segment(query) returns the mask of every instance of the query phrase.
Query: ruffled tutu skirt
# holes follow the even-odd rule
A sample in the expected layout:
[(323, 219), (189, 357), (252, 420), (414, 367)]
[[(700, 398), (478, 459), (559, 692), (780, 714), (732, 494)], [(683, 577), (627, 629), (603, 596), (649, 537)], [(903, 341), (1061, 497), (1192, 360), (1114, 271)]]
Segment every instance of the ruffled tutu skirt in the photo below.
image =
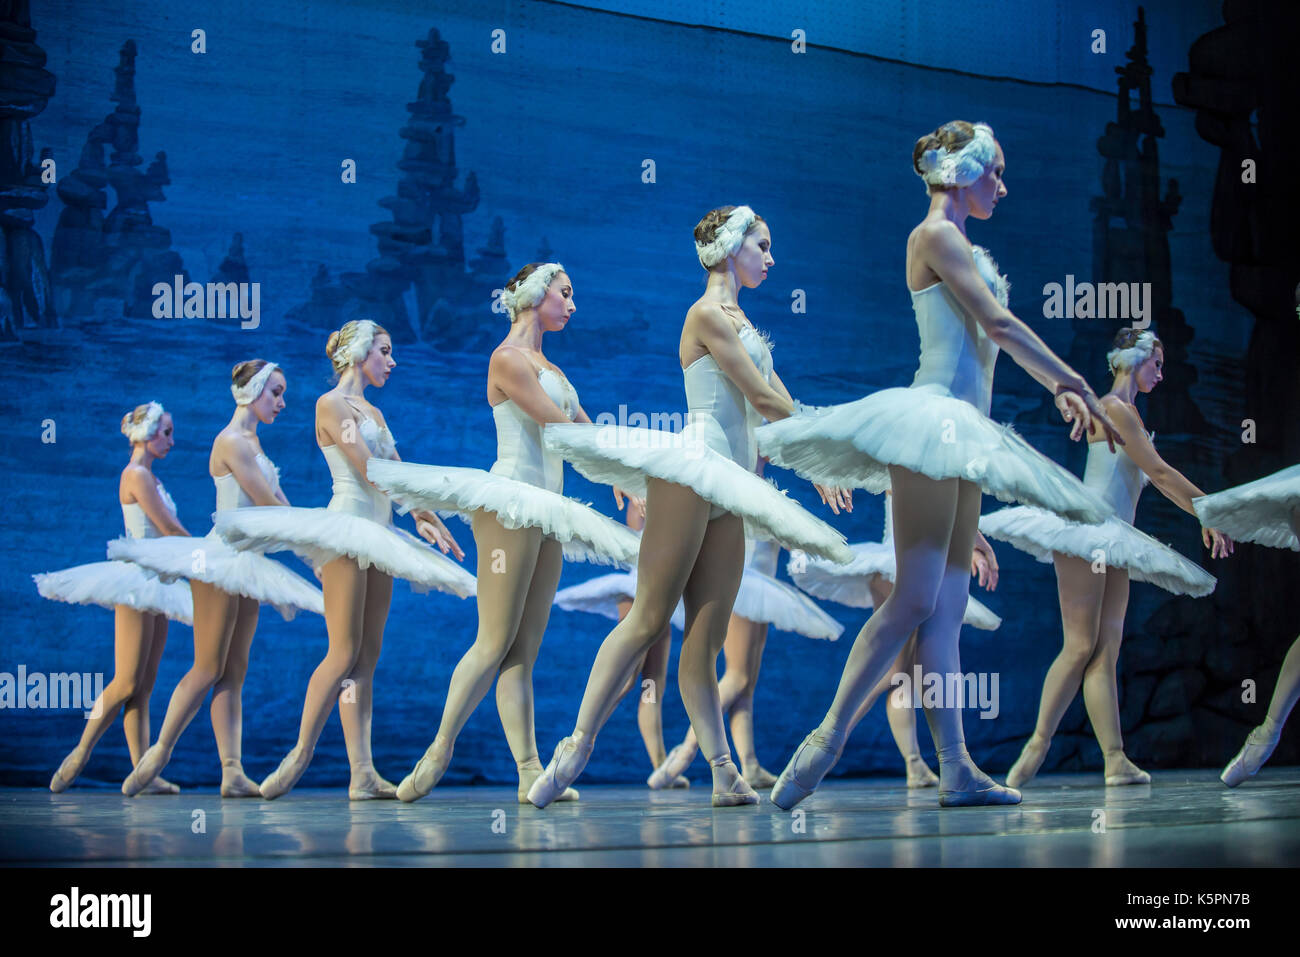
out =
[[(733, 614), (759, 624), (768, 624), (780, 630), (793, 632), (807, 637), (836, 640), (844, 628), (805, 595), (764, 573), (746, 568), (733, 608)], [(619, 602), (632, 600), (635, 594), (636, 573), (630, 572), (601, 576), (558, 592), (554, 601), (557, 606), (569, 610), (593, 612), (617, 621)], [(680, 600), (671, 619), (672, 626), (684, 631), (685, 613), (683, 604)]]
[(490, 511), (506, 529), (535, 527), (561, 543), (565, 559), (630, 567), (635, 564), (640, 541), (629, 529), (576, 500), (527, 483), (479, 469), (435, 466), (373, 458), (367, 462), (367, 478), (405, 509), (419, 509), (456, 514), (466, 519), (476, 510)]
[(141, 612), (161, 614), (173, 620), (192, 625), (193, 611), (191, 591), (187, 581), (165, 583), (155, 574), (131, 562), (105, 561), (76, 566), (32, 576), (42, 597), (62, 602), (99, 605), (110, 609), (120, 604)]
[(156, 574), (165, 582), (187, 579), (208, 583), (226, 592), (251, 598), (274, 606), (287, 621), (293, 619), (300, 608), (324, 615), (323, 597), (320, 590), (281, 564), (259, 554), (236, 551), (214, 534), (202, 538), (175, 536), (152, 538), (120, 538), (108, 543), (107, 555), (110, 559), (134, 563)]
[(644, 496), (648, 477), (687, 487), (710, 503), (743, 518), (746, 537), (773, 541), (789, 549), (799, 549), (840, 563), (852, 559), (842, 535), (826, 523), (814, 517), (775, 486), (722, 455), (688, 429), (678, 433), (653, 429), (587, 424), (547, 424), (542, 437), (547, 448), (563, 456), (586, 478), (600, 484), (616, 485), (638, 496)]
[[(558, 591), (554, 599), (554, 605), (566, 610), (594, 613), (616, 621), (619, 617), (618, 603), (633, 600), (636, 588), (636, 572), (632, 571), (598, 576), (587, 581)], [(685, 609), (680, 599), (671, 617), (671, 626), (681, 631), (685, 626)]]
[(1300, 465), (1295, 465), (1252, 482), (1194, 499), (1192, 503), (1197, 516), (1205, 526), (1218, 529), (1235, 540), (1254, 542), (1263, 545), (1300, 551), (1300, 542), (1290, 524), (1290, 511), (1300, 506)]
[(405, 579), (417, 593), (434, 589), (464, 598), (476, 594), (476, 581), (473, 575), (420, 539), (396, 528), (338, 510), (281, 506), (231, 509), (217, 512), (214, 517), (214, 531), (243, 554), (291, 550), (317, 569), (338, 557), (350, 557), (363, 569), (373, 566), (394, 577)]
[(953, 397), (936, 386), (886, 389), (845, 404), (805, 410), (790, 417), (758, 427), (756, 433), (760, 454), (816, 483), (884, 492), (890, 485), (888, 466), (900, 466), (937, 480), (959, 478), (976, 484), (985, 492), (1003, 501), (1034, 505), (1082, 522), (1101, 522), (1111, 510), (1074, 475), (1037, 451), (1009, 427), (994, 422), (968, 402)]
[(1217, 579), (1176, 551), (1114, 516), (1099, 525), (1084, 525), (1067, 521), (1052, 513), (1028, 507), (1006, 508), (983, 516), (978, 527), (987, 537), (1007, 542), (1043, 562), (1051, 562), (1054, 551), (1089, 561), (1104, 560), (1106, 566), (1126, 569), (1131, 580), (1154, 584), (1174, 594), (1202, 597), (1213, 592)]
[[(891, 542), (865, 542), (849, 545), (856, 557), (846, 565), (835, 565), (824, 560), (795, 555), (787, 562), (787, 571), (798, 586), (813, 596), (857, 608), (871, 608), (875, 605), (868, 586), (871, 577), (876, 575), (892, 583), (895, 577), (895, 561), (894, 548)], [(997, 630), (1002, 620), (973, 596), (969, 596), (962, 623), (983, 630)]]

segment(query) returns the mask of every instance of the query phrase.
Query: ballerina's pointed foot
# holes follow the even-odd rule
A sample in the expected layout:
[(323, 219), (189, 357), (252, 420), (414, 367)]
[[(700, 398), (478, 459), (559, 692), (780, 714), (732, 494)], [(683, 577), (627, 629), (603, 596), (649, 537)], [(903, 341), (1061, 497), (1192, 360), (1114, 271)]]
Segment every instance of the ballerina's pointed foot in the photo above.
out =
[(674, 747), (667, 755), (664, 761), (650, 776), (647, 780), (648, 787), (656, 790), (672, 787), (675, 780), (680, 777), (693, 760), (698, 750), (698, 744), (692, 745), (683, 743)]
[(219, 792), (222, 798), (242, 798), (261, 797), (261, 792), (256, 782), (249, 778), (244, 771), (241, 762), (237, 759), (228, 759), (222, 761), (222, 779)]
[(1149, 773), (1139, 768), (1121, 752), (1116, 756), (1107, 756), (1105, 763), (1104, 780), (1106, 787), (1119, 786), (1142, 785), (1150, 784), (1151, 778)]
[(921, 789), (939, 786), (940, 781), (939, 776), (934, 773), (918, 754), (907, 759), (906, 768), (906, 780), (908, 789)]
[(585, 737), (580, 738), (571, 736), (563, 739), (557, 746), (550, 762), (542, 773), (534, 780), (526, 795), (528, 801), (538, 808), (544, 808), (561, 797), (569, 789), (569, 785), (581, 774), (592, 752), (594, 741)]
[(435, 739), (434, 743), (430, 745), (411, 773), (406, 776), (396, 790), (396, 797), (404, 803), (411, 803), (428, 794), (437, 784), (448, 768), (452, 757), (453, 749), (451, 744), (440, 739)]
[(828, 733), (819, 728), (805, 738), (773, 786), (770, 797), (771, 801), (784, 810), (789, 810), (812, 794), (821, 781), (838, 760), (843, 749), (845, 738), (843, 731)]
[(758, 794), (751, 788), (734, 764), (731, 758), (727, 757), (711, 762), (713, 777), (712, 807), (725, 807), (758, 804), (760, 799)]
[(684, 776), (679, 776), (668, 786), (672, 789), (688, 789), (691, 785), (690, 781)]
[(121, 789), (123, 794), (129, 797), (135, 796), (145, 789), (157, 776), (166, 764), (170, 756), (159, 744), (155, 744), (146, 750), (132, 772), (124, 781)]
[(49, 788), (53, 793), (62, 793), (73, 783), (80, 774), (88, 759), (88, 754), (80, 747), (75, 749), (67, 755), (53, 776), (50, 783)]
[(946, 767), (941, 760), (939, 802), (941, 807), (961, 807), (1020, 804), (1022, 798), (1021, 793), (1016, 789), (999, 785), (990, 777), (979, 769), (968, 759)]
[(1254, 776), (1271, 755), (1280, 738), (1280, 727), (1270, 728), (1271, 721), (1250, 731), (1241, 750), (1225, 768), (1220, 778), (1227, 787), (1234, 788), (1250, 777)]
[(305, 771), (311, 760), (313, 752), (307, 752), (299, 745), (294, 748), (282, 761), (276, 770), (259, 784), (260, 795), (265, 799), (271, 800), (286, 794), (294, 787)]
[(157, 775), (143, 791), (144, 794), (155, 795), (170, 795), (179, 794), (181, 790), (179, 786)]
[(1019, 757), (1007, 774), (1007, 787), (1017, 789), (1028, 783), (1038, 772), (1050, 748), (1050, 739), (1045, 739), (1034, 733), (1025, 745)]
[[(544, 769), (540, 765), (540, 761), (536, 761), (536, 766), (518, 766), (519, 782), (517, 794), (517, 799), (520, 804), (525, 804), (529, 803), (527, 795), (532, 785), (542, 774)], [(567, 787), (555, 800), (560, 802), (577, 801), (581, 798), (579, 791), (572, 787)]]
[(367, 765), (352, 770), (348, 792), (349, 801), (380, 800), (397, 799), (397, 786), (385, 779), (374, 769), (373, 765)]
[(742, 764), (741, 773), (748, 784), (755, 790), (768, 790), (777, 782), (777, 776), (757, 764), (751, 766)]

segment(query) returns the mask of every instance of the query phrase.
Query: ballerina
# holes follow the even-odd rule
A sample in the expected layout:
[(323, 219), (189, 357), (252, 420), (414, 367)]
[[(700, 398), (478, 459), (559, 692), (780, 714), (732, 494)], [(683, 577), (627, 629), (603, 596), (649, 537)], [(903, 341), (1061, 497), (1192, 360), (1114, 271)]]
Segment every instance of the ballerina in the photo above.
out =
[[(1193, 509), (1202, 523), (1220, 528), (1237, 540), (1300, 551), (1300, 465), (1295, 465), (1257, 480), (1216, 493), (1192, 499)], [(1290, 647), (1284, 659), (1264, 722), (1251, 731), (1241, 749), (1220, 775), (1223, 783), (1231, 789), (1256, 774), (1271, 755), (1279, 742), (1282, 729), (1300, 694), (1300, 637)]]
[[(886, 490), (884, 534), (881, 542), (867, 542), (849, 545), (858, 555), (850, 565), (837, 566), (820, 559), (790, 561), (787, 567), (792, 578), (801, 588), (818, 597), (859, 608), (880, 608), (892, 591), (895, 572), (891, 494)], [(913, 700), (905, 695), (896, 693), (888, 695), (886, 715), (897, 748), (905, 763), (907, 788), (937, 787), (939, 779), (925, 762), (920, 752)], [(894, 676), (901, 673), (911, 677), (918, 662), (916, 654), (917, 634), (913, 632), (887, 673), (868, 694), (846, 728), (846, 739), (866, 716), (878, 698), (894, 687)], [(988, 591), (996, 590), (999, 572), (993, 549), (978, 532), (971, 560), (971, 572)], [(997, 630), (1002, 619), (970, 595), (961, 623), (983, 630)]]
[[(154, 573), (127, 561), (103, 561), (32, 576), (42, 597), (71, 603), (94, 604), (115, 610), (114, 676), (95, 702), (78, 745), (63, 760), (48, 785), (54, 794), (66, 790), (84, 769), (98, 740), (122, 711), (126, 739), (133, 767), (148, 749), (150, 736), (149, 701), (167, 638), (168, 618), (191, 625), (194, 611), (188, 582), (163, 583)], [(119, 479), (119, 495), (126, 535), (135, 538), (154, 538), (164, 535), (189, 536), (177, 517), (175, 503), (151, 470), (154, 462), (165, 457), (174, 445), (174, 425), (171, 415), (156, 401), (139, 406), (122, 418), (121, 430), (131, 443), (131, 456)], [(158, 776), (146, 791), (152, 794), (179, 794), (177, 786)]]
[[(636, 557), (637, 539), (627, 528), (563, 494), (563, 460), (542, 448), (542, 427), (549, 422), (590, 422), (568, 377), (543, 355), (543, 335), (565, 329), (576, 309), (572, 280), (559, 263), (531, 263), (520, 270), (505, 287), (504, 300), (511, 322), (510, 331), (493, 352), (489, 363), (486, 391), (496, 429), (498, 454), (490, 472), (469, 468), (430, 466), (370, 459), (368, 478), (405, 507), (454, 512), (471, 521), (478, 552), (477, 637), (454, 669), (440, 723), (432, 743), (398, 788), (397, 798), (410, 803), (431, 792), (448, 769), (458, 735), (495, 680), (497, 709), (518, 772), (518, 802), (525, 803), (529, 787), (542, 771), (535, 736), (533, 674), (561, 573), (563, 557), (628, 565)], [(616, 505), (623, 508), (623, 491), (613, 488)], [(560, 799), (576, 800), (579, 794), (570, 788)]]
[[(149, 785), (168, 763), (177, 742), (212, 690), (210, 714), (222, 769), (221, 796), (230, 798), (259, 796), (258, 788), (242, 769), (242, 688), (262, 600), (274, 604), (287, 621), (301, 608), (324, 614), (320, 590), (283, 566), (263, 556), (238, 554), (211, 534), (205, 538), (175, 537), (119, 540), (109, 544), (109, 556), (135, 562), (165, 577), (189, 578), (194, 604), (194, 663), (173, 691), (157, 741), (147, 750), (121, 787), (124, 794), (131, 797)], [(231, 390), (236, 407), (231, 419), (213, 441), (208, 468), (215, 485), (217, 510), (288, 503), (279, 487), (279, 472), (262, 451), (256, 426), (273, 422), (285, 406), (286, 377), (276, 364), (255, 358), (233, 367)]]
[[(759, 450), (773, 461), (817, 482), (893, 492), (896, 569), (895, 589), (861, 629), (848, 659), (835, 697), (822, 723), (802, 743), (772, 790), (771, 801), (787, 810), (811, 794), (841, 754), (849, 724), (872, 689), (882, 680), (910, 635), (917, 631), (916, 657), (927, 673), (960, 674), (958, 636), (969, 595), (969, 563), (975, 540), (982, 490), (1005, 500), (1032, 503), (1081, 521), (1100, 522), (1107, 507), (1076, 478), (1036, 451), (1012, 431), (989, 420), (994, 362), (1000, 347), (1051, 392), (1076, 441), (1098, 420), (1110, 440), (1116, 433), (1090, 387), (1007, 308), (1008, 286), (987, 252), (966, 239), (967, 218), (987, 219), (1005, 194), (1003, 153), (988, 125), (954, 121), (921, 138), (913, 149), (913, 168), (927, 184), (930, 210), (908, 239), (906, 277), (921, 338), (920, 365), (911, 387), (882, 390), (856, 401), (770, 423), (758, 430)], [(1019, 803), (1020, 792), (999, 786), (976, 766), (966, 749), (959, 700), (925, 710), (940, 762), (940, 806)]]
[[(231, 545), (249, 552), (292, 550), (315, 567), (323, 585), (328, 650), (309, 680), (297, 744), (259, 787), (262, 797), (270, 800), (289, 792), (305, 771), (337, 698), (351, 772), (349, 800), (392, 799), (397, 789), (374, 769), (371, 744), (373, 677), (381, 650), (394, 577), (406, 578), (415, 590), (439, 589), (463, 597), (474, 593), (474, 578), (432, 547), (390, 525), (390, 499), (365, 479), (366, 460), (372, 455), (397, 460), (396, 444), (380, 410), (363, 396), (367, 385), (382, 389), (395, 365), (389, 333), (371, 320), (352, 320), (330, 336), (325, 347), (339, 382), (316, 400), (314, 434), (331, 472), (334, 492), (326, 508), (242, 508), (217, 512), (214, 529)], [(460, 559), (464, 554), (436, 515), (418, 510), (413, 513), (419, 535)]]
[[(1116, 671), (1131, 580), (1149, 582), (1178, 595), (1206, 596), (1212, 592), (1216, 580), (1195, 563), (1131, 526), (1142, 487), (1149, 481), (1183, 510), (1193, 515), (1192, 498), (1205, 494), (1158, 455), (1133, 403), (1137, 393), (1150, 393), (1163, 378), (1163, 345), (1151, 332), (1128, 327), (1119, 331), (1106, 361), (1115, 381), (1101, 402), (1125, 442), (1123, 450), (1111, 453), (1096, 430), (1090, 432), (1084, 484), (1104, 497), (1115, 513), (1100, 525), (1081, 525), (1032, 507), (1006, 508), (982, 517), (980, 526), (985, 535), (1008, 542), (1041, 561), (1055, 564), (1064, 636), (1064, 647), (1047, 671), (1034, 732), (1006, 777), (1008, 786), (1018, 788), (1031, 781), (1043, 763), (1060, 720), (1082, 684), (1085, 708), (1104, 755), (1106, 786), (1149, 784), (1151, 776), (1125, 756), (1121, 729)], [(1232, 541), (1216, 529), (1202, 528), (1202, 538), (1215, 559), (1232, 553)]]
[[(638, 700), (637, 723), (652, 769), (657, 768), (667, 755), (662, 726), (662, 706), (672, 639), (672, 628), (684, 630), (685, 611), (679, 601), (670, 621), (647, 652), (619, 696), (620, 703), (634, 687), (644, 689)], [(630, 611), (635, 593), (635, 571), (604, 574), (556, 592), (553, 604), (565, 610), (589, 612), (620, 622)], [(640, 532), (644, 526), (644, 501), (632, 498), (625, 510), (625, 522), (633, 532)], [(683, 775), (668, 784), (669, 788), (687, 788), (691, 783)], [(639, 672), (641, 680), (639, 684), (636, 679)]]
[[(571, 424), (547, 425), (543, 439), (589, 479), (646, 494), (646, 520), (639, 548), (636, 595), (629, 613), (604, 640), (592, 668), (573, 733), (561, 741), (545, 771), (526, 795), (535, 806), (544, 807), (561, 795), (587, 765), (599, 729), (604, 725), (646, 651), (658, 640), (679, 599), (685, 599), (686, 623), (678, 674), (682, 699), (712, 770), (715, 807), (756, 803), (758, 798), (733, 764), (722, 722), (715, 665), (742, 575), (745, 534), (846, 561), (851, 557), (842, 536), (755, 475), (754, 427), (761, 418), (774, 419), (790, 415), (796, 405), (772, 368), (770, 348), (737, 304), (738, 289), (758, 287), (773, 264), (769, 226), (746, 205), (712, 210), (695, 228), (696, 252), (709, 277), (706, 291), (687, 312), (679, 346), (691, 421), (680, 434), (651, 429)], [(818, 489), (835, 512), (850, 499), (838, 489)]]

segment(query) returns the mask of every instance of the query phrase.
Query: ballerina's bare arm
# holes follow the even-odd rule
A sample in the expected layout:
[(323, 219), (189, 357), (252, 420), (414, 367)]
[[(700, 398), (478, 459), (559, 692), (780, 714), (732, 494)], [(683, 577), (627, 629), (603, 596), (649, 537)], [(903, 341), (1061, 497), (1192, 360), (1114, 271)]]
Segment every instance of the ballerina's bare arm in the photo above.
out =
[(162, 498), (155, 479), (150, 471), (140, 466), (128, 466), (123, 473), (120, 484), (120, 501), (124, 495), (128, 500), (122, 504), (137, 504), (141, 506), (149, 520), (162, 534), (170, 536), (190, 536), (188, 532)]
[(242, 490), (258, 506), (275, 506), (289, 503), (282, 496), (278, 498), (256, 461), (256, 451), (251, 441), (242, 437), (223, 433), (215, 440), (210, 464), (215, 467), (223, 466), (232, 474)]
[(979, 273), (968, 241), (953, 222), (924, 222), (916, 231), (913, 251), (931, 268), (966, 311), (974, 317), (992, 340), (1033, 377), (1056, 395), (1058, 408), (1067, 422), (1072, 422), (1071, 438), (1078, 441), (1090, 428), (1094, 419), (1099, 421), (1111, 449), (1122, 441), (1087, 382), (1054, 353), (1030, 327), (998, 302)]
[[(1125, 441), (1125, 450), (1138, 468), (1148, 476), (1152, 484), (1167, 498), (1186, 512), (1195, 516), (1192, 500), (1205, 494), (1177, 470), (1168, 464), (1155, 449), (1135, 409), (1117, 396), (1109, 394), (1100, 400)], [(1206, 546), (1211, 548), (1213, 558), (1224, 557), (1233, 552), (1233, 541), (1215, 528), (1202, 528), (1202, 537)]]
[(766, 381), (743, 346), (733, 320), (721, 307), (711, 302), (696, 302), (688, 312), (682, 334), (683, 344), (693, 338), (714, 360), (720, 369), (743, 394), (757, 412), (770, 422), (789, 417), (794, 411), (794, 402), (784, 393), (784, 387), (779, 391)]

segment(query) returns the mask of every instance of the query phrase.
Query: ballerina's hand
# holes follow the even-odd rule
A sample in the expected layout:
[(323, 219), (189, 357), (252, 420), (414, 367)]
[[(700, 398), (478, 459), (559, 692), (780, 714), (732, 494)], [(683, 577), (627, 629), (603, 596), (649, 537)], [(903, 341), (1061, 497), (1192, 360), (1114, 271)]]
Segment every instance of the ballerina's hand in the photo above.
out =
[(841, 507), (848, 512), (852, 513), (852, 489), (832, 486), (825, 486), (813, 483), (815, 488), (818, 492), (822, 502), (830, 507), (833, 513), (838, 515)]
[(436, 515), (426, 512), (416, 523), (417, 532), (427, 541), (441, 548), (445, 555), (449, 552), (455, 556), (457, 560), (463, 560), (464, 552), (446, 527)]
[(1233, 553), (1234, 544), (1232, 539), (1218, 530), (1213, 528), (1202, 527), (1202, 541), (1206, 547), (1211, 549), (1211, 558), (1223, 558)]
[(996, 590), (999, 571), (996, 559), (991, 550), (983, 550), (978, 545), (972, 550), (971, 569), (972, 575), (978, 576), (978, 582), (980, 586), (991, 592)]
[(1115, 453), (1115, 444), (1125, 444), (1113, 422), (1101, 407), (1095, 394), (1089, 389), (1082, 393), (1071, 390), (1064, 390), (1057, 394), (1055, 403), (1064, 420), (1072, 424), (1070, 437), (1072, 441), (1077, 441), (1090, 431), (1095, 420), (1105, 435), (1110, 451)]
[(626, 500), (629, 511), (636, 510), (644, 517), (645, 499), (634, 496), (617, 486), (613, 486), (612, 489), (617, 508), (622, 512)]

